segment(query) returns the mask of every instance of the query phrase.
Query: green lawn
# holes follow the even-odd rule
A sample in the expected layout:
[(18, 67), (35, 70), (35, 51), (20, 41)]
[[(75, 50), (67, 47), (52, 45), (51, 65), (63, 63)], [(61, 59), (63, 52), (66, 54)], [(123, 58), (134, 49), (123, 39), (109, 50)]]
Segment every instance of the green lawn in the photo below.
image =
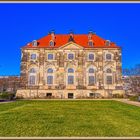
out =
[(64, 100), (63, 101), (57, 100), (53, 100), (39, 101), (18, 101), (4, 104), (0, 104), (0, 136), (8, 136), (6, 137), (12, 136), (16, 137), (17, 136), (43, 136), (41, 137), (48, 136), (112, 136), (110, 137), (117, 136), (140, 136), (140, 108), (138, 107), (129, 105), (115, 101), (107, 100), (68, 100), (70, 101)]

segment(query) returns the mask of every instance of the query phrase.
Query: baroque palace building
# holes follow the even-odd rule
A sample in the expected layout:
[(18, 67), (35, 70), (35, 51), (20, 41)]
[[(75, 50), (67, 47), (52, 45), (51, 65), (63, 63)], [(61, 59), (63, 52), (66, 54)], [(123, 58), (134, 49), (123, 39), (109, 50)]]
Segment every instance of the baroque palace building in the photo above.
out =
[(122, 71), (121, 52), (121, 48), (114, 43), (103, 39), (91, 31), (87, 34), (74, 34), (72, 31), (68, 34), (56, 34), (52, 31), (46, 36), (38, 40), (35, 40), (25, 46), (21, 48), (22, 53), (21, 58), (21, 83), (20, 87), (17, 91), (17, 97), (28, 98), (44, 98), (48, 97), (61, 98), (74, 98), (97, 97), (110, 97), (114, 94), (123, 94), (124, 92), (122, 88)]

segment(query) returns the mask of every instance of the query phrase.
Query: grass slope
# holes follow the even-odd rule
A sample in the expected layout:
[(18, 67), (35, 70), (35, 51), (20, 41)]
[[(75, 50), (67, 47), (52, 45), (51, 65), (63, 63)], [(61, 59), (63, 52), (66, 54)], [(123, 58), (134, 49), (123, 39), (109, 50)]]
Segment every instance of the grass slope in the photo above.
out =
[(52, 101), (45, 100), (47, 101), (20, 101), (4, 104), (0, 104), (0, 136), (15, 136), (13, 137), (20, 136), (61, 136), (112, 136), (140, 136), (140, 108), (126, 104), (115, 101), (107, 100), (102, 101), (96, 100), (97, 101), (87, 100), (82, 100), (58, 101), (50, 100)]

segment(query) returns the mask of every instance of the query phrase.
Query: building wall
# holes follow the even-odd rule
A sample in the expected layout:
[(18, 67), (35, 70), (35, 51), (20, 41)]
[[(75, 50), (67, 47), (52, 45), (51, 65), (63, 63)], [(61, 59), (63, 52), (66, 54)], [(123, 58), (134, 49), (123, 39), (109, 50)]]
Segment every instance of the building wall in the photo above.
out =
[[(47, 92), (49, 90), (64, 90), (63, 94), (65, 94), (70, 90), (75, 90), (78, 94), (80, 91), (80, 89), (87, 90), (87, 92), (94, 90), (104, 96), (104, 92), (109, 91), (117, 90), (119, 91), (119, 93), (122, 88), (122, 82), (121, 78), (122, 74), (121, 53), (121, 49), (115, 48), (98, 48), (86, 49), (74, 44), (68, 44), (65, 46), (61, 47), (57, 49), (53, 48), (54, 49), (42, 48), (23, 48), (22, 50), (21, 63), (21, 84), (20, 93), (23, 89), (24, 92), (32, 89), (32, 90), (35, 89), (46, 90), (43, 92)], [(95, 73), (96, 81), (95, 85), (89, 86), (88, 83), (88, 68), (91, 67), (95, 68), (96, 72)], [(36, 85), (33, 86), (29, 85), (29, 72), (31, 68), (36, 68), (37, 72), (36, 73), (37, 79), (36, 81)], [(47, 69), (52, 67), (54, 71), (53, 75), (54, 77), (54, 81), (53, 85), (46, 85)], [(74, 75), (75, 79), (73, 85), (68, 85), (67, 82), (67, 69), (69, 68), (74, 68)], [(113, 83), (110, 85), (106, 84), (106, 74), (107, 76), (106, 69), (110, 67), (112, 71), (111, 75), (113, 76)], [(112, 61), (107, 61), (105, 60), (105, 56), (107, 53), (111, 53), (112, 57)], [(89, 61), (88, 59), (88, 55), (89, 53), (93, 53), (95, 57), (94, 61)], [(69, 53), (74, 53), (74, 60), (68, 60), (67, 58), (67, 54)], [(48, 53), (53, 53), (54, 55), (54, 60), (48, 60), (47, 57)], [(30, 58), (33, 53), (37, 54), (37, 59), (35, 60), (31, 60)], [(86, 93), (87, 97), (88, 93)]]

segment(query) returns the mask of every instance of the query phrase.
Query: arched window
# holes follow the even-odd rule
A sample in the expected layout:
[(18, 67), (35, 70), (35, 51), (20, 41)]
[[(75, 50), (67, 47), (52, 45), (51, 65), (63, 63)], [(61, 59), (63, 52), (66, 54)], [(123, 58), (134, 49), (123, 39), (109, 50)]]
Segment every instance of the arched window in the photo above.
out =
[(95, 85), (96, 82), (95, 79), (96, 81), (95, 76), (95, 69), (93, 68), (89, 68), (88, 71), (88, 85), (91, 86)]
[(94, 69), (93, 68), (89, 68), (89, 73), (94, 73)]
[(29, 72), (32, 73), (36, 73), (36, 69), (35, 68), (31, 68)]
[(35, 68), (31, 68), (29, 71), (29, 85), (36, 85), (36, 69)]
[(69, 85), (74, 84), (74, 69), (72, 68), (68, 68), (68, 69), (67, 73), (68, 71), (67, 75), (67, 79), (68, 81), (67, 82)]
[(112, 60), (112, 56), (109, 52), (108, 54), (107, 52), (106, 57), (107, 62), (109, 59), (109, 61)]
[(48, 68), (47, 71), (47, 83), (48, 85), (52, 85), (53, 84), (54, 74), (54, 70), (52, 68)]
[(70, 68), (68, 69), (68, 73), (74, 73), (74, 69)]
[(53, 69), (51, 68), (50, 67), (47, 71), (47, 73), (53, 73)]

